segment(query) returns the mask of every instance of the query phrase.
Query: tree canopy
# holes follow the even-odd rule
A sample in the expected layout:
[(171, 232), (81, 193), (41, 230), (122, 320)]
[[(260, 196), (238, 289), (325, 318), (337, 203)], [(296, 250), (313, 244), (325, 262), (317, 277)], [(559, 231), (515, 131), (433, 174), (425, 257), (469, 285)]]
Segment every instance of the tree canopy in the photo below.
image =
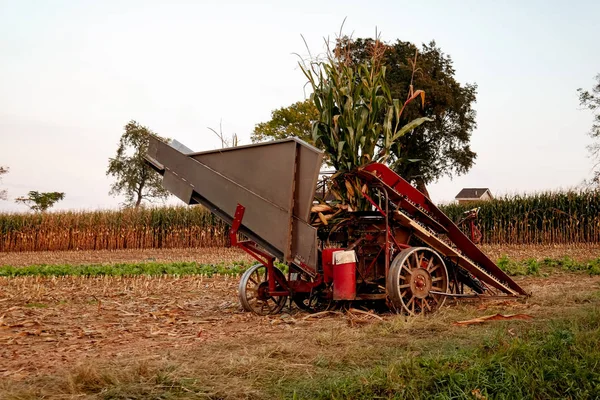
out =
[[(476, 100), (476, 84), (462, 84), (456, 80), (452, 58), (447, 55), (433, 42), (422, 45), (420, 49), (412, 43), (399, 41), (385, 46), (382, 64), (387, 67), (386, 80), (393, 98), (405, 99), (410, 86), (423, 90), (426, 94), (426, 99), (423, 107), (415, 102), (405, 109), (401, 117), (400, 126), (421, 117), (432, 117), (434, 121), (423, 124), (399, 139), (392, 149), (394, 169), (406, 179), (421, 187), (443, 176), (459, 175), (468, 171), (473, 165), (476, 155), (470, 148), (471, 133), (476, 127), (474, 104)], [(273, 111), (271, 120), (256, 125), (251, 138), (254, 142), (291, 136), (295, 136), (314, 144), (312, 138), (311, 123), (315, 121), (315, 112), (310, 109), (315, 106), (309, 99), (287, 107)], [(337, 45), (337, 50), (350, 55), (354, 63), (368, 61), (375, 40), (342, 38)], [(418, 55), (416, 69), (414, 65), (415, 53), (418, 49)], [(380, 115), (382, 121), (385, 115)]]
[[(9, 169), (8, 167), (0, 166), (0, 181), (1, 183), (1, 178), (4, 174), (8, 173)], [(7, 198), (7, 190), (0, 189), (0, 200), (6, 200)]]
[(63, 200), (65, 197), (65, 192), (46, 192), (30, 191), (27, 197), (20, 197), (15, 199), (15, 202), (22, 203), (26, 205), (33, 211), (45, 212), (59, 201)]
[(319, 113), (313, 102), (309, 99), (297, 102), (288, 107), (283, 107), (272, 111), (271, 116), (271, 120), (257, 124), (252, 134), (252, 142), (258, 142), (268, 140), (276, 140), (291, 137), (297, 137), (309, 143), (314, 143), (312, 137), (312, 123), (318, 120)]
[(139, 207), (142, 201), (164, 200), (169, 196), (169, 192), (162, 187), (161, 177), (147, 165), (144, 159), (149, 143), (149, 136), (153, 135), (166, 142), (168, 139), (160, 137), (146, 127), (139, 124), (132, 119), (125, 127), (125, 131), (120, 139), (115, 158), (109, 158), (109, 165), (106, 175), (115, 177), (115, 182), (112, 184), (110, 194), (114, 196), (119, 195), (125, 195), (125, 206)]
[(594, 113), (592, 126), (589, 132), (590, 137), (595, 141), (587, 147), (591, 155), (595, 162), (594, 167), (594, 173), (593, 180), (596, 184), (600, 184), (600, 141), (599, 143), (600, 135), (600, 73), (595, 76), (596, 82), (591, 91), (581, 89), (578, 89), (580, 104)]

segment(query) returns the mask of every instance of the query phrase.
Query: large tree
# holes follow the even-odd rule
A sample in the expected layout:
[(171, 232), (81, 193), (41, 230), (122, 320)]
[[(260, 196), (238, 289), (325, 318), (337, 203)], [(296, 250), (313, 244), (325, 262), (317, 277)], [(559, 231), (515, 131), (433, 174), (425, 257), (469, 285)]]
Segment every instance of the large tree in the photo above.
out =
[[(394, 169), (405, 178), (424, 190), (424, 185), (432, 182), (443, 176), (450, 176), (463, 174), (471, 168), (476, 157), (470, 146), (470, 136), (476, 126), (474, 104), (476, 100), (476, 84), (462, 84), (455, 79), (455, 72), (451, 57), (447, 55), (433, 42), (424, 45), (420, 48), (409, 42), (398, 41), (394, 44), (386, 44), (383, 63), (387, 68), (386, 79), (390, 87), (392, 97), (403, 99), (409, 91), (409, 86), (424, 90), (426, 97), (424, 108), (415, 102), (406, 108), (402, 116), (401, 125), (420, 117), (432, 117), (434, 121), (421, 125), (398, 140), (398, 144), (392, 149), (395, 157)], [(315, 118), (311, 102), (307, 100), (272, 112), (272, 120), (256, 125), (251, 140), (279, 139), (286, 135), (299, 137), (312, 143), (311, 123)], [(354, 62), (359, 63), (369, 59), (375, 41), (371, 39), (358, 39), (351, 41), (343, 39), (338, 42), (337, 51), (349, 53)], [(417, 49), (418, 53), (416, 70), (413, 66)]]
[[(0, 183), (1, 181), (1, 177), (9, 171), (8, 167), (6, 167), (0, 166)], [(6, 200), (7, 198), (7, 191), (5, 190), (0, 189), (0, 200)]]
[(15, 202), (22, 203), (26, 205), (33, 211), (45, 212), (46, 211), (59, 201), (63, 200), (65, 196), (65, 192), (46, 192), (30, 191), (27, 196), (20, 197), (15, 199)]
[(595, 141), (587, 147), (594, 161), (593, 182), (600, 185), (600, 141), (599, 143), (600, 135), (600, 74), (595, 76), (596, 83), (591, 92), (583, 89), (578, 89), (580, 104), (594, 113), (592, 126), (589, 132), (590, 137)]
[(115, 182), (111, 185), (110, 195), (125, 195), (125, 206), (139, 207), (143, 201), (164, 200), (169, 196), (169, 192), (162, 187), (161, 177), (145, 163), (144, 158), (148, 147), (150, 134), (166, 142), (168, 140), (157, 135), (149, 129), (132, 120), (125, 127), (125, 131), (120, 139), (115, 158), (109, 158), (109, 166), (106, 174), (115, 177)]

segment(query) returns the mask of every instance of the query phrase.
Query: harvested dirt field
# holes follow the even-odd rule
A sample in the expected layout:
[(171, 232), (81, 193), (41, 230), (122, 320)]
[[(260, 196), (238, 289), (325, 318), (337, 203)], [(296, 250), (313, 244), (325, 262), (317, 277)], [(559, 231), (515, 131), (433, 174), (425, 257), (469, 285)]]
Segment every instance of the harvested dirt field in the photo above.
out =
[[(0, 399), (77, 398), (103, 399), (108, 398), (146, 399), (195, 398), (233, 399), (242, 398), (290, 398), (299, 393), (298, 398), (332, 398), (362, 398), (372, 397), (381, 393), (383, 398), (395, 397), (405, 385), (406, 374), (398, 372), (409, 366), (432, 362), (429, 357), (449, 357), (448, 366), (467, 349), (495, 349), (509, 352), (511, 340), (528, 340), (556, 328), (561, 341), (569, 340), (569, 329), (589, 329), (579, 334), (584, 341), (589, 338), (592, 348), (600, 299), (600, 276), (554, 270), (541, 270), (540, 276), (515, 278), (533, 297), (520, 301), (497, 301), (449, 303), (433, 315), (413, 318), (391, 314), (367, 314), (357, 311), (311, 315), (286, 307), (281, 315), (261, 317), (242, 312), (237, 301), (237, 278), (217, 276), (210, 278), (195, 276), (181, 277), (38, 277), (0, 278)], [(247, 256), (234, 249), (195, 249), (191, 250), (32, 253), (0, 254), (0, 265), (104, 263), (146, 261), (196, 261), (206, 263), (241, 260)], [(569, 256), (579, 260), (598, 258), (600, 246), (566, 247), (523, 247), (491, 248), (484, 248), (494, 259), (503, 254), (515, 259)], [(454, 322), (495, 314), (524, 314), (534, 319), (526, 321), (493, 321), (477, 326), (455, 326)], [(583, 322), (560, 322), (566, 319), (583, 318)], [(427, 357), (415, 364), (415, 357)], [(555, 397), (550, 390), (545, 396)]]
[(192, 277), (178, 279), (167, 277), (153, 278), (147, 277), (125, 278), (117, 277), (89, 278), (74, 277), (52, 278), (27, 277), (22, 279), (0, 279), (0, 374), (22, 376), (34, 373), (47, 373), (62, 365), (71, 365), (90, 359), (120, 357), (130, 357), (141, 354), (150, 354), (161, 349), (174, 349), (197, 345), (202, 342), (218, 340), (262, 330), (270, 321), (240, 312), (236, 297), (237, 280), (225, 277), (212, 279)]
[[(241, 311), (236, 298), (237, 279), (224, 277), (205, 278), (197, 277), (174, 278), (124, 277), (85, 278), (81, 277), (48, 278), (30, 277), (0, 279), (0, 382), (0, 398), (38, 398), (42, 396), (106, 398), (106, 387), (111, 387), (125, 397), (128, 390), (157, 391), (156, 376), (162, 374), (178, 379), (182, 397), (253, 398), (273, 397), (271, 392), (261, 389), (271, 378), (310, 374), (320, 360), (339, 359), (351, 363), (360, 363), (379, 354), (381, 346), (404, 346), (411, 342), (411, 337), (430, 336), (434, 339), (456, 334), (466, 340), (470, 328), (452, 326), (455, 321), (493, 313), (525, 313), (541, 321), (560, 313), (568, 313), (584, 304), (598, 300), (600, 277), (556, 272), (549, 276), (521, 279), (520, 283), (534, 296), (524, 302), (504, 301), (448, 305), (433, 316), (409, 318), (390, 314), (374, 316), (356, 312), (311, 316), (294, 309), (284, 309), (284, 314), (270, 317), (259, 317)], [(188, 387), (180, 380), (193, 375), (195, 384)], [(363, 341), (364, 346), (356, 347), (357, 341)]]
[(494, 261), (505, 255), (514, 261), (518, 261), (530, 258), (541, 260), (545, 258), (559, 259), (564, 257), (568, 257), (578, 261), (585, 261), (600, 258), (600, 244), (592, 243), (594, 244), (544, 245), (482, 245), (481, 249)]

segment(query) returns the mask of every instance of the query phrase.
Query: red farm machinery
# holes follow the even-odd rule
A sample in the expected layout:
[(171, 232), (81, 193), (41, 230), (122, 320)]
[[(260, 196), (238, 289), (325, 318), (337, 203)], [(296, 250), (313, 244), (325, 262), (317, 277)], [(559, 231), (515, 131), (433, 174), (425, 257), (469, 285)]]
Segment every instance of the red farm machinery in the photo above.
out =
[[(371, 205), (369, 211), (351, 212), (339, 223), (313, 226), (311, 213), (323, 158), (321, 151), (298, 139), (291, 139), (196, 153), (175, 142), (168, 144), (151, 137), (145, 161), (163, 176), (163, 186), (187, 204), (200, 204), (229, 224), (231, 244), (241, 248), (259, 262), (243, 274), (239, 286), (239, 300), (244, 309), (262, 315), (279, 313), (289, 298), (302, 309), (315, 312), (347, 301), (366, 301), (412, 315), (432, 312), (442, 306), (447, 298), (460, 299), (528, 296), (526, 292), (493, 262), (427, 197), (385, 165), (373, 162), (350, 173), (369, 190), (362, 193)], [(276, 260), (288, 266), (286, 273), (276, 266)]]

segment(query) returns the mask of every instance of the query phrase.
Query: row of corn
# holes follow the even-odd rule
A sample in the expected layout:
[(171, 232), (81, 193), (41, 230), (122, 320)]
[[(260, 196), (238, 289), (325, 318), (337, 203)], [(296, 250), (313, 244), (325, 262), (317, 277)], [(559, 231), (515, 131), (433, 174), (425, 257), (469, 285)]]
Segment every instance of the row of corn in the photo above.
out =
[(163, 208), (131, 209), (108, 211), (77, 211), (21, 214), (15, 213), (0, 213), (0, 252), (15, 251), (97, 250), (105, 250), (157, 248), (212, 247), (228, 245), (228, 226), (202, 207), (161, 207)]
[[(155, 248), (213, 247), (228, 245), (228, 226), (200, 206), (190, 207), (170, 207), (139, 209), (129, 209), (117, 211), (90, 211), (37, 213), (0, 213), (0, 251), (91, 250), (103, 250)], [(600, 192), (586, 191), (581, 192), (545, 193), (528, 196), (509, 196), (480, 204), (442, 206), (442, 211), (457, 222), (464, 216), (463, 212), (475, 207), (481, 207), (477, 224), (483, 235), (483, 244), (555, 244), (600, 242)]]
[(456, 222), (460, 221), (464, 216), (464, 212), (475, 207), (480, 207), (477, 224), (483, 235), (482, 243), (493, 244), (550, 244), (591, 243), (600, 242), (600, 191), (570, 191), (569, 192), (541, 193), (524, 196), (519, 195), (507, 196), (487, 202), (481, 202), (476, 204), (460, 205), (453, 204), (440, 207), (448, 216)]

